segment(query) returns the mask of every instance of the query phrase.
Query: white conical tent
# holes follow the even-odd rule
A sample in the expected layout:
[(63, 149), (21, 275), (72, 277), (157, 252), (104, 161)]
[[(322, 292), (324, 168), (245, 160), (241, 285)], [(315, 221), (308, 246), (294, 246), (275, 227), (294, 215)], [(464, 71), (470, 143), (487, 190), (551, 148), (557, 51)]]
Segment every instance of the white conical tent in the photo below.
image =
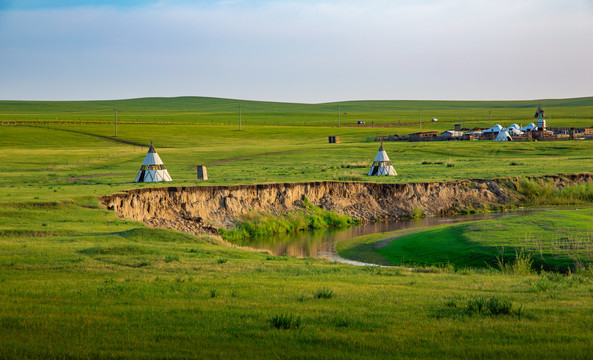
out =
[(154, 148), (151, 142), (148, 152), (146, 156), (139, 172), (136, 178), (135, 182), (153, 182), (168, 181), (172, 181), (172, 180), (168, 172), (158, 154)]
[(384, 149), (382, 144), (369, 171), (368, 176), (376, 176), (389, 175), (393, 176), (397, 175), (397, 174), (388, 157)]
[(512, 138), (506, 130), (501, 130), (503, 131), (500, 131), (495, 139), (495, 141), (512, 141)]

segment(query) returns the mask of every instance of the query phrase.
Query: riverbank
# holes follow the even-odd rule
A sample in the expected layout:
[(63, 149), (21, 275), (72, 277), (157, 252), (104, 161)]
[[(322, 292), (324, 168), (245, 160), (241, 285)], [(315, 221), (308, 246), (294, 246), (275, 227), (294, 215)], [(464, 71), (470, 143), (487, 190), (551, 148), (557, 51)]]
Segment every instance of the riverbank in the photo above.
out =
[(113, 210), (120, 216), (132, 220), (143, 221), (148, 226), (170, 228), (194, 234), (218, 234), (219, 229), (230, 229), (247, 215), (260, 213), (280, 216), (302, 210), (304, 201), (322, 209), (351, 217), (365, 222), (382, 221), (392, 221), (413, 217), (485, 212), (513, 207), (528, 199), (558, 200), (570, 196), (579, 196), (586, 199), (593, 198), (593, 187), (589, 186), (583, 191), (571, 191), (567, 194), (562, 194), (568, 189), (580, 189), (580, 185), (590, 183), (593, 178), (591, 172), (582, 174), (494, 179), (474, 179), (443, 182), (391, 184), (325, 181), (302, 183), (276, 183), (252, 185), (170, 187), (135, 189), (116, 194), (100, 197), (101, 201), (109, 210)]
[(506, 265), (514, 263), (521, 257), (528, 258), (532, 269), (563, 272), (574, 271), (579, 268), (589, 268), (593, 262), (593, 209), (543, 209), (539, 211), (516, 212), (502, 218), (420, 228), (366, 236), (346, 240), (336, 244), (336, 250), (340, 256), (350, 260), (390, 266), (435, 267), (451, 266), (456, 269), (473, 268), (495, 268), (503, 270)]

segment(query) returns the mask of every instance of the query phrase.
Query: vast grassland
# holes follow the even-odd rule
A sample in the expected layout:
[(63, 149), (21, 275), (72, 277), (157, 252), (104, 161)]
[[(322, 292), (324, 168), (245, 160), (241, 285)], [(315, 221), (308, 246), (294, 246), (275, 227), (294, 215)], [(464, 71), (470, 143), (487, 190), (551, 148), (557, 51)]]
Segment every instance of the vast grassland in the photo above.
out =
[[(500, 271), (494, 266), (428, 266), (439, 262), (405, 261), (421, 267), (358, 267), (317, 259), (281, 257), (230, 247), (216, 239), (145, 227), (142, 223), (121, 219), (99, 206), (96, 196), (149, 185), (132, 183), (147, 149), (97, 136), (113, 136), (112, 124), (58, 124), (35, 126), (0, 126), (0, 161), (3, 165), (0, 184), (0, 358), (484, 358), (591, 359), (593, 274), (585, 269), (573, 273)], [(291, 126), (291, 120), (334, 123), (337, 104), (310, 105), (242, 103), (247, 125), (214, 125), (218, 115), (226, 121), (233, 113), (195, 116), (194, 106), (162, 105), (168, 99), (141, 99), (133, 101), (77, 104), (0, 102), (3, 119), (31, 120), (33, 116), (55, 120), (55, 113), (80, 104), (72, 119), (88, 110), (89, 119), (96, 116), (91, 107), (103, 107), (106, 118), (116, 105), (125, 121), (126, 112), (145, 120), (202, 123), (181, 125), (147, 125), (119, 124), (117, 139), (146, 145), (152, 140), (173, 178), (172, 186), (325, 180), (367, 181), (365, 174), (379, 146), (368, 139), (394, 132), (392, 128), (313, 126)], [(497, 144), (492, 142), (424, 143), (390, 143), (384, 144), (400, 176), (371, 180), (405, 182), (584, 172), (593, 170), (593, 141)], [(517, 224), (506, 220), (493, 238), (493, 222), (461, 225), (442, 241), (470, 241), (496, 250), (525, 244), (523, 234), (549, 234), (546, 226), (587, 231), (591, 212), (547, 222), (544, 216), (521, 233), (512, 233)], [(377, 122), (388, 122), (395, 110), (382, 103), (354, 103), (366, 119), (377, 109)], [(574, 123), (592, 125), (588, 115), (591, 99), (577, 99), (556, 105), (569, 107), (579, 118)], [(198, 184), (192, 167), (207, 163), (210, 181)], [(472, 109), (459, 110), (447, 102), (436, 108), (460, 117), (470, 116)], [(489, 106), (476, 103), (473, 112), (486, 124)], [(257, 107), (263, 126), (249, 125), (250, 107)], [(327, 135), (340, 135), (341, 144), (327, 144)], [(522, 105), (527, 117), (534, 111), (531, 101)], [(211, 100), (210, 114), (225, 101)], [(416, 103), (403, 110), (417, 117)], [(396, 131), (411, 132), (417, 128), (403, 126)], [(508, 108), (500, 109), (512, 117), (516, 112)], [(268, 124), (273, 117), (282, 127)]]
[[(569, 124), (573, 126), (590, 126), (593, 118), (593, 98), (559, 99), (520, 101), (350, 101), (316, 104), (275, 103), (212, 98), (190, 97), (173, 98), (152, 98), (106, 101), (47, 102), (39, 101), (0, 101), (0, 121), (98, 122), (114, 121), (116, 108), (119, 121), (127, 122), (210, 124), (223, 124), (238, 125), (240, 117), (242, 124), (275, 125), (326, 125), (331, 126), (356, 124), (360, 119), (370, 125), (387, 125), (405, 128), (411, 124), (418, 128), (422, 120), (422, 129), (447, 129), (452, 127), (452, 123), (462, 123), (468, 127), (479, 126), (484, 127), (499, 122), (510, 124), (514, 122), (526, 124), (533, 121), (533, 116), (538, 105), (544, 106), (549, 121), (554, 127)], [(431, 118), (439, 118), (439, 123), (432, 123)]]

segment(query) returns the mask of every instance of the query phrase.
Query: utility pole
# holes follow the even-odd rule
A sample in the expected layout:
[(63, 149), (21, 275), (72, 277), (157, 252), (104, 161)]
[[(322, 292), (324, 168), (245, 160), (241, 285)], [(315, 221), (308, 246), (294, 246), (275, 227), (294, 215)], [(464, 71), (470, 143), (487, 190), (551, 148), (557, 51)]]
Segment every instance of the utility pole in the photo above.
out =
[(491, 110), (489, 110), (489, 127), (491, 127)]
[(239, 105), (239, 131), (241, 131), (241, 124), (242, 126), (241, 117), (241, 113), (242, 115), (241, 109), (241, 105)]
[(551, 112), (549, 106), (548, 109), (548, 118), (547, 125), (549, 128), (551, 121)]
[(340, 127), (340, 105), (338, 105), (338, 127)]
[(117, 108), (114, 108), (115, 116), (115, 137), (117, 137)]
[(420, 130), (420, 132), (422, 128), (421, 125), (422, 127), (421, 118), (421, 109), (419, 109), (419, 124)]

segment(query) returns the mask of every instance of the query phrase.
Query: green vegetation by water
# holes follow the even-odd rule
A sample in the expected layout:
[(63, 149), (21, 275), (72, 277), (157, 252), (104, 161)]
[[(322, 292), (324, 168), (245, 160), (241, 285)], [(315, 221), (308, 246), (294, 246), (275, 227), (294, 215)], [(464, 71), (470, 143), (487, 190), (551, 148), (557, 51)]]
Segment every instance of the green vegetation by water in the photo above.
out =
[(561, 188), (555, 187), (551, 180), (541, 179), (531, 179), (520, 177), (516, 183), (507, 183), (509, 188), (516, 191), (525, 197), (528, 204), (532, 206), (543, 205), (570, 205), (589, 204), (593, 203), (593, 183), (588, 183)]
[(304, 199), (301, 206), (302, 210), (298, 211), (292, 211), (284, 214), (272, 215), (274, 214), (256, 213), (250, 212), (241, 218), (236, 222), (235, 227), (227, 230), (223, 229), (219, 230), (220, 235), (226, 240), (235, 242), (241, 240), (257, 237), (269, 236), (279, 234), (293, 233), (298, 231), (313, 230), (325, 228), (341, 228), (361, 223), (360, 221), (352, 218), (347, 215), (326, 210), (313, 205), (306, 199)]
[[(405, 182), (591, 172), (593, 142), (585, 141), (496, 144), (492, 142), (438, 143), (388, 143), (384, 145), (400, 176), (393, 178), (367, 179), (365, 175), (379, 145), (371, 140), (374, 136), (417, 131), (418, 126), (402, 124), (418, 120), (418, 103), (375, 102), (344, 104), (343, 125), (360, 118), (393, 123), (401, 119), (401, 128), (335, 127), (337, 105), (243, 103), (245, 125), (238, 131), (236, 102), (228, 100), (228, 108), (216, 110), (222, 103), (212, 99), (208, 110), (198, 114), (193, 99), (141, 99), (120, 102), (89, 103), (0, 102), (0, 113), (3, 120), (59, 119), (47, 127), (0, 126), (0, 311), (0, 358), (174, 358), (311, 358), (437, 358), (464, 359), (486, 358), (583, 359), (591, 357), (593, 275), (583, 267), (570, 273), (502, 271), (496, 266), (456, 269), (453, 263), (415, 268), (358, 267), (317, 259), (276, 256), (225, 246), (216, 238), (147, 227), (142, 223), (122, 219), (101, 207), (95, 197), (128, 189), (155, 185), (132, 183), (148, 149), (95, 136), (113, 136), (113, 124), (60, 124), (60, 120), (97, 120), (97, 116), (111, 119), (114, 104), (122, 121), (194, 122), (202, 125), (119, 125), (118, 139), (147, 145), (152, 140), (173, 178), (172, 186), (350, 179), (383, 182)], [(569, 232), (568, 238), (586, 234), (585, 222), (590, 221), (590, 211), (552, 214), (556, 224), (544, 218), (536, 224), (512, 224), (512, 217), (499, 221), (503, 232), (493, 231), (489, 222), (469, 224), (460, 230), (477, 246), (499, 248), (527, 247), (525, 239), (544, 239), (558, 229)], [(450, 128), (450, 121), (478, 119), (471, 123), (487, 125), (489, 110), (494, 120), (500, 111), (492, 104), (435, 103), (435, 116), (424, 109), (421, 117), (439, 117), (443, 122), (422, 125), (430, 129)], [(560, 123), (590, 126), (590, 99), (576, 99), (552, 105), (552, 115), (566, 107), (566, 116), (557, 118)], [(501, 116), (529, 119), (536, 105), (527, 101), (518, 107), (500, 108)], [(198, 184), (193, 166), (207, 163), (210, 180)], [(542, 254), (553, 253), (553, 242), (541, 241)], [(365, 245), (372, 250), (382, 234), (369, 237)], [(329, 126), (291, 126), (302, 121), (308, 124), (325, 121)], [(340, 144), (327, 144), (327, 135), (340, 135)], [(465, 243), (451, 235), (452, 247)], [(367, 252), (378, 259), (386, 258), (374, 251)], [(212, 125), (230, 119), (231, 125)], [(255, 119), (267, 126), (253, 126)], [(539, 261), (534, 250), (533, 262)]]

